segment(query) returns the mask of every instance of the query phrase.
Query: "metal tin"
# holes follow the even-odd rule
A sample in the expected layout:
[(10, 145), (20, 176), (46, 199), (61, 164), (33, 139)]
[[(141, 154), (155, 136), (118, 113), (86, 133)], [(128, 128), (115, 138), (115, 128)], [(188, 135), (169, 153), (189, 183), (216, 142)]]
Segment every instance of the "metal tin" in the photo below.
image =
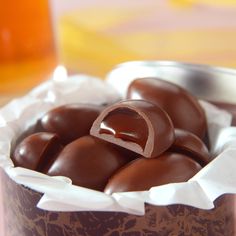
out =
[(116, 85), (116, 89), (120, 91), (124, 91), (124, 87), (127, 87), (130, 82), (135, 78), (150, 77), (157, 77), (180, 85), (188, 90), (193, 94), (199, 98), (211, 101), (218, 102), (231, 103), (236, 104), (236, 69), (232, 69), (220, 67), (216, 67), (204, 65), (183, 63), (172, 61), (131, 61), (129, 62), (123, 63), (116, 66), (107, 76), (107, 80), (111, 83)]

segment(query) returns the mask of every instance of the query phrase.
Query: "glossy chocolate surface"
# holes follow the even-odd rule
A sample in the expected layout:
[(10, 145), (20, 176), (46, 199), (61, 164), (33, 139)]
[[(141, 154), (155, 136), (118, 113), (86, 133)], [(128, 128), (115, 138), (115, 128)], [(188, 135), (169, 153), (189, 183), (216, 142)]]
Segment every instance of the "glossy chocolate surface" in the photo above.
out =
[(206, 123), (205, 113), (195, 97), (190, 94), (184, 89), (172, 83), (156, 78), (143, 78), (134, 80), (130, 85), (128, 89), (127, 96), (128, 99), (141, 99), (149, 101), (159, 106), (165, 110), (169, 115), (173, 122), (175, 128), (183, 129), (189, 131), (202, 138), (205, 136), (207, 124)]
[(51, 110), (44, 115), (39, 122), (41, 123), (41, 126), (44, 131), (49, 132), (55, 133), (59, 136), (63, 143), (63, 144), (67, 144), (76, 139), (83, 136), (88, 135), (92, 124), (99, 114), (103, 107), (89, 104), (85, 104), (79, 103), (81, 104), (70, 104), (61, 106)]
[(208, 150), (206, 146), (201, 139), (192, 133), (189, 132), (184, 130), (176, 129), (175, 130), (175, 140), (170, 149), (172, 151), (177, 153), (181, 153), (188, 156), (192, 158), (196, 161), (202, 166), (204, 166), (210, 162), (211, 158)]
[(188, 180), (196, 174), (201, 168), (201, 167), (198, 163), (187, 156), (181, 154), (166, 152), (157, 158), (148, 159), (146, 158), (139, 158), (128, 164), (113, 175), (110, 179), (104, 191), (105, 193), (110, 194), (115, 192), (138, 191), (142, 191), (150, 189), (151, 187), (171, 183), (183, 182)]
[(72, 142), (65, 147), (54, 162), (49, 169), (47, 173), (52, 176), (61, 175), (71, 178), (73, 184), (97, 190), (103, 191), (104, 188), (108, 180), (111, 176), (116, 171), (128, 162), (127, 158), (117, 151), (117, 149), (113, 147), (114, 145), (103, 141), (91, 136), (84, 136)]
[(24, 139), (22, 141), (16, 148), (13, 154), (12, 160), (16, 166), (20, 166), (26, 168), (43, 172), (43, 170), (47, 169), (50, 164), (54, 159), (57, 154), (61, 151), (63, 147), (57, 135), (51, 133), (41, 132), (30, 135)]
[(103, 111), (94, 122), (90, 132), (91, 135), (126, 148), (148, 158), (156, 157), (169, 148), (174, 141), (174, 132), (173, 125), (168, 115), (160, 108), (153, 104), (146, 101), (138, 100), (127, 100), (112, 105), (103, 110)]

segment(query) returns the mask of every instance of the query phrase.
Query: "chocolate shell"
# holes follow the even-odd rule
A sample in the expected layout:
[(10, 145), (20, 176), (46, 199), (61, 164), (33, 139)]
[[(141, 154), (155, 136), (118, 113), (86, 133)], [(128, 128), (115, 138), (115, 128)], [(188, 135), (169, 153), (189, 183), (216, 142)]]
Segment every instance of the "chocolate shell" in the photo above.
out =
[(88, 104), (84, 104), (80, 103), (81, 104), (70, 104), (61, 106), (53, 109), (48, 112), (41, 118), (39, 122), (43, 130), (43, 131), (55, 133), (59, 136), (63, 144), (67, 144), (74, 140), (78, 138), (89, 134), (89, 131), (94, 121), (100, 113), (103, 108), (102, 106)]
[(112, 105), (103, 110), (103, 111), (94, 122), (90, 132), (91, 135), (115, 144), (137, 153), (148, 158), (156, 157), (162, 153), (170, 147), (174, 141), (174, 130), (173, 125), (167, 113), (157, 106), (149, 102), (140, 100), (127, 100)]
[(57, 175), (69, 177), (72, 181), (73, 184), (80, 186), (102, 191), (112, 174), (124, 165), (129, 161), (126, 157), (119, 153), (116, 148), (113, 148), (114, 145), (103, 141), (91, 136), (84, 136), (72, 142), (65, 147), (54, 162), (46, 173), (52, 176), (57, 176)]
[(187, 181), (197, 173), (202, 167), (195, 161), (187, 156), (181, 154), (175, 153), (166, 152), (160, 156), (156, 158), (149, 159), (145, 158), (140, 158), (133, 161), (128, 164), (113, 175), (110, 179), (104, 190), (105, 193), (110, 194), (116, 192), (139, 191), (143, 191), (148, 190), (152, 187), (166, 184), (170, 183), (174, 183)]
[(43, 132), (41, 132), (30, 135), (21, 141), (16, 148), (13, 154), (12, 159), (15, 165), (33, 170), (42, 171), (46, 169), (54, 159), (58, 153), (62, 150), (63, 147), (57, 135), (55, 134)]
[(201, 139), (205, 136), (207, 127), (205, 115), (204, 111), (198, 102), (198, 100), (187, 91), (179, 86), (175, 84), (156, 78), (143, 78), (134, 80), (130, 85), (128, 89), (127, 96), (128, 99), (140, 99), (144, 100), (149, 101), (159, 106), (166, 111), (172, 120), (175, 128), (183, 129), (193, 133), (201, 138)]
[(188, 156), (192, 158), (196, 161), (202, 166), (204, 167), (206, 165), (211, 161), (211, 157), (208, 150), (206, 146), (200, 138), (193, 134), (187, 131), (178, 129), (175, 129), (175, 140), (170, 149), (169, 150), (173, 152), (180, 153), (181, 153)]

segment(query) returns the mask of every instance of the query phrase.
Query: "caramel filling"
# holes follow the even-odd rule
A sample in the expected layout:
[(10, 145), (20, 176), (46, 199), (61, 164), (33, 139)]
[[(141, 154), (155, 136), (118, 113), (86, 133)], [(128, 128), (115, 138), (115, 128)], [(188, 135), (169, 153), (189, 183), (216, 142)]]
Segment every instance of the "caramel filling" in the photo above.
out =
[(146, 123), (144, 119), (136, 112), (126, 108), (121, 108), (113, 111), (108, 114), (101, 123), (99, 133), (102, 134), (107, 134), (112, 135), (116, 138), (122, 139), (124, 141), (128, 141), (136, 143), (144, 149), (147, 141), (148, 135), (148, 128)]

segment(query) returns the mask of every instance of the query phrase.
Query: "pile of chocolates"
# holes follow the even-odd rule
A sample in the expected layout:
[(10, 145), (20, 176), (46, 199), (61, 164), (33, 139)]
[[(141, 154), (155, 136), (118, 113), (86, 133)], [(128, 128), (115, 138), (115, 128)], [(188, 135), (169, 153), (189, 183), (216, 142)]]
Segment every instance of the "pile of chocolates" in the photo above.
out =
[(70, 178), (75, 185), (109, 193), (127, 191), (143, 191), (159, 185), (187, 181), (211, 160), (208, 150), (203, 141), (207, 134), (207, 127), (205, 114), (197, 99), (190, 94), (184, 89), (174, 84), (155, 78), (141, 78), (133, 81), (128, 88), (126, 99), (114, 104), (102, 106), (81, 103), (64, 105), (53, 109), (42, 116), (35, 125), (32, 133), (20, 140), (12, 154), (12, 159), (15, 165), (44, 173), (53, 176), (65, 176)]

